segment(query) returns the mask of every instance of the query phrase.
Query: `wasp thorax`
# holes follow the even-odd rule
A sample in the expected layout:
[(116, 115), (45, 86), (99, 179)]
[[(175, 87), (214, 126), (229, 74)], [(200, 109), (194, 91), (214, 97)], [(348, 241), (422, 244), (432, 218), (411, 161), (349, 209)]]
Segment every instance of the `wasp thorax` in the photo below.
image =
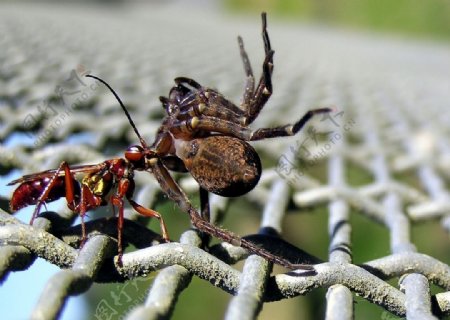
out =
[(85, 176), (82, 180), (82, 185), (88, 187), (92, 194), (96, 196), (105, 196), (111, 189), (113, 182), (113, 177), (111, 173), (108, 172), (103, 174), (97, 173), (89, 174)]

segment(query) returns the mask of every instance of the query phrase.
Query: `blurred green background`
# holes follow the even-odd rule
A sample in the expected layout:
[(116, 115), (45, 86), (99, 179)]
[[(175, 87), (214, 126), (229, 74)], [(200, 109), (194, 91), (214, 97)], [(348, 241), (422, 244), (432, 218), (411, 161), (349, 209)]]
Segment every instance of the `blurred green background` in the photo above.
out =
[(245, 1), (235, 0), (224, 0), (225, 8), (235, 13), (250, 12), (258, 13), (264, 10), (270, 12), (272, 17), (276, 14), (278, 18), (322, 24), (333, 26), (345, 27), (393, 33), (405, 34), (414, 37), (426, 37), (450, 40), (450, 1), (442, 0), (374, 0), (343, 0), (339, 1), (327, 0), (249, 0)]

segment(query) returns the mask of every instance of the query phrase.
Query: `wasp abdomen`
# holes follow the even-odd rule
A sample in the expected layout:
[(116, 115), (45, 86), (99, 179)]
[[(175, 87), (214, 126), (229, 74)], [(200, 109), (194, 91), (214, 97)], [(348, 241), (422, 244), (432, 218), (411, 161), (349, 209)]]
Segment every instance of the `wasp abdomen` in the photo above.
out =
[[(22, 182), (14, 192), (10, 202), (10, 208), (13, 212), (27, 206), (36, 204), (50, 181), (49, 177), (44, 178), (31, 181)], [(55, 185), (50, 191), (48, 195), (45, 199), (45, 202), (51, 202), (65, 196), (65, 181), (64, 176), (56, 177)], [(78, 184), (74, 182), (74, 187), (79, 190)]]

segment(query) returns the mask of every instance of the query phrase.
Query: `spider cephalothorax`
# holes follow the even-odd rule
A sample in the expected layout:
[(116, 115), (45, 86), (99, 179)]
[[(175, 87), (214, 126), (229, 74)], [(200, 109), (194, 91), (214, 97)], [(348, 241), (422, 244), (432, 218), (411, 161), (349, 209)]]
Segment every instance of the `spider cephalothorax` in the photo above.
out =
[[(252, 190), (258, 182), (261, 174), (260, 158), (255, 150), (248, 142), (263, 139), (295, 135), (314, 114), (330, 112), (331, 108), (322, 108), (309, 111), (295, 123), (277, 127), (252, 130), (249, 126), (257, 117), (272, 93), (273, 52), (267, 31), (266, 14), (262, 13), (262, 31), (265, 53), (261, 77), (256, 85), (250, 63), (242, 39), (238, 36), (238, 42), (246, 76), (246, 84), (241, 104), (238, 106), (226, 99), (216, 90), (204, 87), (192, 79), (181, 77), (175, 79), (176, 84), (170, 91), (168, 97), (159, 98), (167, 114), (157, 132), (154, 144), (148, 145), (139, 133), (129, 113), (118, 96), (106, 82), (94, 76), (87, 75), (104, 83), (116, 96), (141, 144), (128, 148), (123, 158), (110, 159), (98, 164), (71, 167), (64, 161), (58, 169), (25, 176), (10, 183), (20, 183), (11, 200), (11, 209), (14, 211), (28, 205), (36, 204), (31, 223), (38, 214), (42, 204), (64, 197), (67, 199), (69, 208), (84, 217), (86, 211), (107, 204), (106, 198), (114, 206), (119, 208), (118, 233), (119, 263), (122, 255), (122, 234), (125, 198), (138, 213), (159, 219), (164, 239), (170, 241), (165, 224), (160, 214), (151, 209), (142, 207), (132, 199), (134, 190), (134, 171), (149, 171), (155, 176), (163, 192), (183, 210), (189, 214), (193, 225), (202, 231), (235, 245), (239, 245), (271, 261), (292, 269), (296, 268), (311, 269), (309, 265), (297, 264), (270, 252), (249, 241), (213, 225), (209, 221), (209, 210), (208, 191), (223, 196), (240, 196)], [(187, 196), (170, 174), (169, 170), (190, 173), (199, 184), (201, 209), (199, 213), (191, 204)], [(75, 179), (76, 173), (84, 173), (85, 177), (80, 182)], [(84, 224), (82, 219), (82, 241), (86, 239)]]
[[(169, 98), (161, 97), (167, 116), (158, 132), (158, 136), (153, 146), (154, 150), (162, 149), (182, 161), (182, 168), (187, 170), (204, 189), (222, 196), (239, 196), (246, 193), (255, 187), (259, 180), (261, 173), (261, 165), (259, 157), (254, 148), (243, 139), (233, 135), (233, 130), (242, 131), (246, 128), (239, 123), (246, 121), (245, 113), (226, 99), (216, 91), (202, 87), (192, 79), (182, 78), (176, 78), (177, 85), (170, 90)], [(160, 145), (165, 145), (161, 149)]]

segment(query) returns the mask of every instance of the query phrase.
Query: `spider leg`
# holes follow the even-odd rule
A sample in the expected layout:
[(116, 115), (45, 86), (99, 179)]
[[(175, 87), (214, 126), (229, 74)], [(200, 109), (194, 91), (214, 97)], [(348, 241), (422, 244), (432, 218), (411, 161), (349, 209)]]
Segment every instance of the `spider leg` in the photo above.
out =
[(273, 254), (257, 245), (238, 236), (230, 232), (217, 227), (213, 225), (202, 217), (198, 211), (194, 208), (183, 191), (171, 176), (159, 158), (152, 158), (148, 160), (148, 162), (151, 171), (154, 175), (163, 191), (172, 201), (176, 202), (181, 209), (189, 214), (193, 225), (195, 227), (201, 231), (218, 238), (233, 245), (242, 247), (253, 253), (258, 255), (272, 262), (283, 266), (290, 269), (300, 269), (311, 270), (314, 268), (310, 265), (300, 264), (294, 264), (283, 258)]
[(206, 220), (206, 221), (210, 221), (210, 210), (209, 199), (209, 195), (207, 190), (201, 187), (199, 188), (200, 200), (200, 211), (202, 218)]
[(247, 77), (243, 97), (242, 102), (240, 107), (245, 111), (247, 111), (251, 103), (251, 99), (253, 98), (255, 87), (255, 81), (253, 73), (251, 66), (250, 61), (244, 47), (243, 39), (239, 35), (238, 40), (241, 58), (243, 62), (244, 68), (245, 73)]
[[(200, 186), (199, 188), (200, 202), (200, 213), (202, 218), (206, 221), (211, 221), (210, 213), (210, 209), (209, 196), (208, 191)], [(211, 237), (208, 233), (204, 232), (202, 232), (201, 236), (203, 245), (207, 247), (211, 239)]]
[(190, 119), (193, 117), (207, 116), (214, 117), (233, 122), (238, 123), (244, 124), (246, 117), (244, 113), (234, 105), (230, 102), (221, 96), (217, 96), (217, 99), (212, 102), (205, 102), (193, 103), (188, 106), (190, 107), (183, 106), (184, 109), (177, 115), (177, 120), (183, 120)]
[(162, 104), (163, 109), (168, 110), (169, 104), (170, 106), (170, 101), (167, 97), (161, 96), (160, 95), (159, 99)]
[(247, 111), (247, 118), (245, 122), (245, 125), (252, 123), (258, 115), (270, 97), (273, 91), (271, 78), (273, 70), (273, 60), (274, 50), (271, 49), (270, 41), (267, 30), (267, 24), (266, 13), (262, 13), (262, 35), (264, 43), (265, 55), (265, 59), (263, 63), (263, 70), (258, 85), (252, 98), (249, 103)]
[(187, 77), (178, 77), (174, 79), (174, 80), (177, 85), (180, 84), (187, 84), (192, 87), (198, 90), (202, 89), (202, 87), (199, 83), (192, 79)]
[(317, 114), (326, 113), (334, 111), (334, 108), (318, 108), (320, 109), (315, 109), (307, 111), (302, 118), (295, 123), (277, 127), (271, 128), (261, 128), (254, 131), (251, 134), (250, 140), (252, 141), (265, 139), (270, 138), (288, 136), (292, 136), (301, 130), (304, 126), (313, 116)]
[(333, 111), (333, 108), (321, 108), (317, 109), (309, 110), (300, 120), (295, 123), (271, 128), (262, 128), (255, 130), (246, 127), (233, 122), (214, 117), (209, 117), (205, 116), (198, 118), (199, 117), (194, 117), (188, 120), (175, 122), (170, 130), (174, 134), (184, 136), (192, 135), (192, 132), (199, 130), (210, 132), (216, 132), (236, 137), (243, 140), (249, 141), (262, 140), (262, 139), (296, 135), (295, 134), (316, 114), (325, 113)]

